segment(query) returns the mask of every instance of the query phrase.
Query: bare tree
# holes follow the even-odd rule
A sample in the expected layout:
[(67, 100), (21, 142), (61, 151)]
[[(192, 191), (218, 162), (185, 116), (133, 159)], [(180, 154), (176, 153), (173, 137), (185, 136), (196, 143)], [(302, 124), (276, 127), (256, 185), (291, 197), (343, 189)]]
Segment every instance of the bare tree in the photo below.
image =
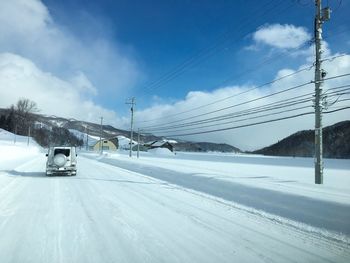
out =
[(25, 135), (28, 133), (28, 127), (33, 125), (34, 121), (34, 113), (39, 112), (39, 110), (36, 103), (26, 98), (20, 98), (16, 104), (17, 105), (11, 105), (10, 109), (14, 114), (14, 122), (16, 127), (16, 131), (20, 134)]
[(16, 113), (25, 117), (33, 113), (39, 112), (36, 102), (30, 100), (25, 98), (22, 98), (16, 103), (15, 110), (18, 112)]

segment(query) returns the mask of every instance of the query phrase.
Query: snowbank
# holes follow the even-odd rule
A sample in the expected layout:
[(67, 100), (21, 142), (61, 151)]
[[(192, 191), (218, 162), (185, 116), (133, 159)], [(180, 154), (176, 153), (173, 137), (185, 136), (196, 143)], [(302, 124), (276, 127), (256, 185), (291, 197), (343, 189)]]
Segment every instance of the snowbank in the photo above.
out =
[(168, 149), (166, 148), (156, 148), (148, 150), (149, 153), (157, 155), (173, 155), (175, 154)]
[(24, 136), (16, 135), (0, 128), (0, 158), (1, 162), (0, 169), (10, 169), (22, 163), (27, 160), (29, 160), (38, 155), (42, 152), (42, 148), (31, 138), (29, 138), (29, 144), (28, 141), (28, 137)]
[[(130, 139), (124, 136), (120, 135), (121, 136), (117, 136), (118, 140), (119, 148), (122, 149), (129, 149), (130, 145)], [(137, 145), (137, 142), (133, 140), (132, 143), (133, 145)]]

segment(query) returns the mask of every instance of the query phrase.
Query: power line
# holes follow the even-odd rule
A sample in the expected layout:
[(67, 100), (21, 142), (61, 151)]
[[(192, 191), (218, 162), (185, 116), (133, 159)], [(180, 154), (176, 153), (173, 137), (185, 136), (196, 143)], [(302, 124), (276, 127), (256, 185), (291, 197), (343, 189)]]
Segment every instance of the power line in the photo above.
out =
[[(279, 118), (263, 121), (242, 125), (224, 128), (211, 130), (196, 132), (191, 133), (173, 134), (165, 136), (167, 137), (177, 137), (194, 135), (210, 133), (224, 131), (230, 130), (247, 127), (259, 125), (269, 123), (275, 122), (283, 120), (292, 119), (298, 117), (314, 114), (314, 112), (306, 112), (302, 113)], [(330, 111), (326, 111), (322, 113), (326, 114), (333, 113), (339, 111), (350, 109), (350, 106), (349, 106), (341, 108)]]
[[(193, 119), (222, 111), (239, 106), (240, 106), (253, 102), (273, 96), (287, 92), (304, 86), (309, 85), (313, 82), (311, 81), (306, 83), (305, 83), (280, 91), (276, 92), (260, 97), (247, 101), (229, 106), (215, 110), (197, 115), (185, 118), (178, 120), (172, 121), (172, 123), (176, 123), (181, 122), (188, 120)], [(158, 125), (139, 127), (139, 128), (143, 130), (147, 130), (153, 128), (158, 128), (164, 126), (164, 124), (160, 124)], [(350, 73), (345, 73), (347, 74), (338, 75), (326, 78), (323, 80), (330, 80), (343, 77), (348, 76), (350, 75)]]
[(299, 5), (303, 7), (309, 6), (311, 2), (308, 0), (304, 3), (300, 0), (296, 0), (295, 2)]
[(342, 89), (338, 90), (327, 93), (325, 93), (329, 91), (332, 89), (329, 89), (325, 92), (323, 93), (324, 97), (328, 97), (328, 95), (336, 93), (334, 94), (338, 94), (340, 92), (346, 91), (350, 90), (348, 87), (350, 86), (348, 85), (345, 85), (338, 87)]
[[(332, 105), (328, 108), (337, 109), (349, 106), (350, 105), (345, 105), (339, 106), (341, 105), (337, 106)], [(343, 102), (350, 101), (350, 98), (345, 98), (347, 99), (342, 99), (337, 101), (337, 104), (341, 102)]]
[[(161, 85), (163, 84), (161, 83), (157, 83), (157, 81), (154, 82), (149, 85), (148, 86), (152, 85), (150, 86), (157, 84), (155, 85), (158, 85), (154, 88), (156, 88)], [(268, 61), (273, 59), (270, 59), (272, 58), (268, 59), (264, 61), (263, 61), (259, 64), (264, 64)], [(231, 77), (227, 79), (222, 83), (225, 83), (233, 78)], [(248, 72), (246, 72), (242, 72), (244, 73), (239, 75), (242, 75), (240, 76), (245, 75), (243, 74)], [(300, 47), (296, 48), (298, 49), (302, 48)], [(190, 58), (191, 61), (194, 58)], [(328, 38), (330, 37), (325, 37), (325, 39)], [(201, 54), (202, 50), (201, 52), (198, 53)], [(332, 37), (334, 36), (329, 36)], [(250, 70), (247, 71), (249, 72)], [(147, 85), (146, 87), (147, 88)]]
[[(166, 117), (162, 117), (141, 121), (136, 121), (136, 124), (151, 122), (159, 120), (168, 119), (170, 118), (168, 117), (173, 117), (177, 116), (190, 112), (219, 103), (232, 98), (239, 96), (257, 89), (274, 83), (297, 74), (301, 72), (311, 70), (311, 68), (315, 66), (314, 65), (310, 65), (291, 73), (283, 76), (276, 79), (257, 86), (242, 92), (237, 93), (209, 103), (193, 108), (173, 114), (167, 115)], [(348, 55), (346, 54), (340, 54), (342, 55), (333, 56), (325, 58), (323, 61), (334, 61), (332, 60)]]
[[(347, 74), (338, 75), (326, 78), (323, 78), (324, 81), (329, 80), (340, 78), (348, 76), (350, 76), (350, 73), (345, 73)], [(316, 82), (318, 81), (313, 81)]]
[(224, 131), (236, 129), (240, 128), (253, 126), (266, 123), (278, 121), (282, 120), (289, 119), (306, 115), (313, 114), (313, 112), (307, 112), (305, 113), (304, 113), (293, 115), (286, 117), (280, 118), (264, 121), (248, 124), (230, 127), (217, 129), (204, 131), (188, 133), (176, 134), (167, 135), (167, 137), (174, 137), (185, 136), (202, 134), (209, 133)]
[(335, 59), (346, 56), (350, 55), (345, 53), (344, 54), (336, 55), (337, 56), (328, 57), (324, 59), (321, 60), (322, 62), (329, 61), (331, 62), (332, 61)]
[(308, 106), (304, 106), (281, 111), (277, 112), (270, 113), (268, 114), (264, 114), (252, 117), (245, 118), (227, 122), (215, 124), (206, 125), (193, 128), (194, 127), (190, 128), (177, 129), (169, 131), (163, 131), (162, 134), (172, 132), (181, 132), (191, 130), (197, 130), (199, 129), (211, 127), (225, 125), (229, 124), (236, 123), (249, 120), (257, 119), (270, 116), (277, 115), (288, 112), (297, 111), (303, 109), (309, 108), (312, 106), (310, 105), (306, 105)]
[[(229, 124), (232, 124), (232, 119), (238, 118), (244, 116), (255, 115), (262, 112), (273, 111), (283, 108), (288, 108), (299, 104), (303, 104), (311, 101), (312, 97), (310, 95), (314, 93), (309, 93), (301, 96), (309, 95), (309, 97), (305, 99), (301, 99), (292, 101), (285, 103), (280, 103), (277, 105), (266, 107), (267, 106), (275, 103), (268, 104), (261, 107), (254, 107), (257, 109), (252, 112), (248, 112), (242, 111), (228, 116), (224, 115), (213, 118), (191, 123), (183, 124), (175, 126), (167, 126), (156, 129), (149, 129), (145, 131), (147, 132), (156, 131), (160, 132), (165, 133), (197, 129)], [(272, 113), (257, 116), (253, 117), (236, 120), (233, 122), (239, 122), (247, 120), (270, 116), (292, 111), (298, 110), (311, 107), (311, 105), (307, 105), (309, 106), (304, 106), (297, 108), (290, 109)], [(346, 94), (350, 94), (349, 92), (340, 93), (336, 91), (327, 96), (330, 98), (337, 96), (341, 96)], [(202, 126), (199, 125), (207, 123), (217, 122), (229, 119), (231, 120), (228, 122), (224, 122)], [(345, 90), (350, 90), (349, 88)], [(247, 110), (250, 111), (251, 109)], [(193, 128), (186, 128), (191, 127)]]
[[(309, 93), (297, 96), (280, 101), (271, 103), (246, 110), (241, 111), (230, 114), (224, 115), (202, 120), (195, 122), (182, 124), (174, 126), (168, 126), (157, 129), (158, 133), (161, 133), (163, 136), (170, 133), (183, 132), (200, 129), (207, 128), (215, 126), (220, 126), (250, 120), (262, 118), (270, 116), (277, 115), (288, 112), (302, 110), (310, 107), (312, 105), (303, 106), (295, 108), (289, 109), (285, 109), (293, 106), (311, 101), (312, 97), (310, 95), (314, 93)], [(349, 89), (350, 85), (344, 85), (328, 89), (328, 91), (332, 90), (332, 92), (328, 93), (327, 98), (338, 97), (336, 101), (332, 102), (330, 106), (332, 106), (336, 103), (347, 101), (347, 99), (343, 99), (339, 100), (339, 96), (350, 94)], [(256, 116), (247, 118), (249, 115), (255, 115), (260, 112), (275, 111), (284, 107), (284, 110), (280, 111)], [(231, 120), (233, 119), (238, 118), (244, 116), (246, 118), (240, 119), (234, 121)], [(220, 123), (205, 125), (202, 124), (208, 123), (212, 123), (220, 121)], [(307, 98), (295, 100), (297, 98), (301, 98), (307, 96)], [(152, 132), (152, 129), (146, 131), (147, 133)], [(221, 121), (231, 119), (230, 121), (226, 122)], [(175, 135), (169, 135), (166, 137), (173, 136)]]
[[(173, 128), (186, 127), (188, 126), (201, 124), (230, 119), (236, 118), (238, 117), (250, 115), (266, 111), (268, 111), (283, 108), (281, 107), (293, 106), (297, 104), (302, 103), (309, 102), (312, 97), (310, 95), (314, 94), (313, 93), (309, 93), (307, 94), (288, 99), (282, 100), (285, 101), (289, 101), (287, 102), (281, 103), (282, 101), (270, 103), (262, 106), (259, 106), (252, 108), (240, 111), (233, 113), (222, 115), (210, 118), (200, 120), (192, 122), (189, 122), (177, 125), (160, 127), (156, 129), (146, 129), (146, 131), (155, 130), (169, 129)], [(300, 97), (305, 97), (306, 95), (310, 97), (306, 98), (308, 99), (291, 100)]]
[[(349, 31), (350, 29), (350, 28), (347, 28), (333, 32), (331, 30), (331, 34), (329, 34), (323, 37), (323, 39), (327, 39), (332, 38), (339, 35), (343, 34)], [(338, 26), (348, 26), (348, 25), (350, 22), (350, 21), (344, 21), (346, 22), (342, 24), (338, 24)]]
[[(172, 123), (179, 122), (203, 116), (218, 112), (232, 108), (239, 106), (240, 106), (253, 102), (270, 97), (276, 95), (284, 93), (301, 87), (312, 84), (312, 81), (305, 83), (280, 91), (260, 97), (244, 102), (236, 104), (222, 108), (205, 113), (193, 116), (186, 118), (180, 120), (172, 121)], [(145, 129), (154, 126), (146, 126), (144, 127), (140, 127), (140, 129)]]
[[(181, 63), (172, 70), (165, 74), (157, 80), (152, 82), (144, 87), (144, 89), (148, 90), (157, 88), (164, 84), (164, 82), (168, 82), (175, 78), (184, 72), (188, 68), (200, 63), (201, 62), (215, 53), (215, 50), (219, 48), (223, 44), (229, 40), (231, 35), (233, 32), (237, 34), (237, 32), (241, 33), (246, 25), (244, 23), (240, 23), (240, 27), (238, 30), (236, 29), (232, 32), (228, 32), (221, 36), (222, 40), (218, 41), (212, 45), (200, 51), (195, 55), (186, 60), (182, 63)], [(269, 1), (271, 2), (265, 5), (264, 12), (260, 17), (264, 16), (270, 11), (278, 7), (280, 3), (284, 3), (282, 1), (278, 4), (274, 1)], [(271, 3), (274, 5), (270, 8), (266, 8), (266, 6)], [(283, 11), (287, 11), (292, 5), (287, 6)], [(250, 22), (252, 21), (250, 18), (246, 20)], [(247, 34), (248, 33), (243, 33), (242, 37)], [(262, 8), (258, 8), (259, 11)], [(247, 25), (251, 25), (248, 22)], [(282, 11), (278, 12), (281, 13)]]
[(210, 103), (199, 106), (185, 111), (180, 112), (175, 114), (167, 115), (167, 117), (156, 118), (154, 119), (137, 122), (138, 123), (143, 123), (153, 121), (155, 120), (166, 119), (186, 113), (209, 106), (213, 105), (220, 102), (239, 96), (257, 89), (274, 83), (289, 77), (297, 74), (303, 71), (309, 70), (314, 66), (312, 65), (298, 70), (294, 72), (283, 76), (274, 80), (265, 83), (247, 90), (218, 100), (214, 101)]
[[(146, 89), (155, 89), (174, 79), (175, 78), (185, 71), (186, 67), (184, 67), (184, 68), (176, 70), (175, 73), (170, 74), (170, 77), (166, 78), (161, 81), (155, 83), (149, 87), (146, 86)], [(252, 72), (252, 69), (259, 68), (261, 68), (258, 66), (265, 64), (270, 61), (275, 59), (273, 57), (272, 58), (268, 58), (255, 66), (243, 72), (237, 76), (238, 75), (231, 76), (221, 83), (218, 85), (222, 85), (226, 83), (227, 83), (235, 77), (241, 77), (247, 73)], [(331, 38), (335, 36), (343, 33), (349, 30), (350, 29), (346, 29), (335, 33), (333, 35), (325, 37), (323, 38), (326, 39)], [(294, 50), (297, 50), (303, 47), (309, 43), (305, 43), (304, 45), (300, 47), (300, 46), (289, 51), (290, 52)], [(282, 50), (278, 53), (288, 55), (288, 53), (284, 53), (286, 52)], [(196, 61), (198, 62), (191, 66), (198, 64), (203, 61)], [(278, 57), (281, 58), (281, 56)]]
[[(186, 66), (188, 62), (189, 61), (185, 61), (173, 69), (175, 70), (170, 71), (164, 75), (159, 79), (156, 81), (154, 81), (147, 85), (145, 85), (145, 89), (157, 88), (164, 84), (163, 82), (165, 82), (165, 83), (170, 81), (179, 75), (181, 74), (176, 74), (180, 70), (182, 71), (178, 73), (182, 73), (185, 69), (186, 67), (181, 69), (181, 67)], [(195, 60), (197, 56), (202, 56), (202, 52), (206, 53), (206, 49), (203, 49), (203, 50), (193, 57), (192, 56), (189, 60), (190, 62), (193, 58)], [(333, 35), (325, 37), (323, 38), (326, 39), (332, 37), (335, 35), (337, 35), (343, 33), (344, 31), (340, 32), (337, 32)], [(261, 64), (265, 64), (267, 61), (271, 60), (271, 58), (261, 62)], [(224, 81), (224, 83), (227, 82), (232, 79), (232, 77)], [(289, 7), (284, 10), (285, 11), (289, 9)], [(299, 49), (302, 47), (299, 47), (295, 49)], [(245, 73), (241, 75), (243, 75), (248, 72), (243, 72)], [(279, 52), (281, 53), (285, 52), (283, 51)], [(174, 77), (173, 74), (175, 74), (176, 75)], [(247, 71), (250, 72), (250, 70)], [(170, 79), (167, 78), (171, 77), (170, 78)], [(216, 46), (215, 44), (214, 47)], [(165, 80), (164, 78), (165, 76)]]
[(342, 3), (342, 0), (338, 0), (338, 6), (334, 9), (332, 11), (333, 13), (337, 11), (339, 11), (337, 10), (341, 7)]
[(329, 111), (325, 111), (322, 113), (327, 114), (328, 114), (344, 110), (349, 109), (350, 109), (350, 106), (345, 106), (345, 107), (337, 109), (336, 109)]

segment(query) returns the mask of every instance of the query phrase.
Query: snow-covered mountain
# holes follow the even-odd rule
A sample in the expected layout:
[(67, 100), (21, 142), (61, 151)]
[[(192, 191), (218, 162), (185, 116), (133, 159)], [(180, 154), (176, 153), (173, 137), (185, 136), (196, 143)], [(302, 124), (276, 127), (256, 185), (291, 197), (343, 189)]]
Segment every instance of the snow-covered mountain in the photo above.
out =
[[(90, 143), (98, 141), (101, 135), (104, 139), (118, 138), (119, 146), (121, 148), (128, 148), (130, 143), (130, 132), (122, 129), (118, 129), (110, 125), (102, 125), (102, 135), (101, 132), (101, 125), (97, 123), (86, 122), (73, 119), (69, 119), (53, 116), (37, 115), (38, 122), (47, 127), (59, 127), (66, 128), (78, 138), (86, 141), (86, 136), (88, 136), (89, 146)], [(182, 141), (176, 141), (176, 150), (178, 151), (199, 152), (242, 152), (237, 148), (227, 144), (223, 144), (204, 142), (193, 142), (180, 140)], [(162, 140), (166, 139), (168, 141), (174, 143), (175, 141), (170, 138), (159, 137), (152, 135), (144, 135), (140, 134), (140, 141), (141, 143), (158, 140)], [(135, 146), (137, 143), (136, 139), (138, 135), (135, 131), (133, 143)]]

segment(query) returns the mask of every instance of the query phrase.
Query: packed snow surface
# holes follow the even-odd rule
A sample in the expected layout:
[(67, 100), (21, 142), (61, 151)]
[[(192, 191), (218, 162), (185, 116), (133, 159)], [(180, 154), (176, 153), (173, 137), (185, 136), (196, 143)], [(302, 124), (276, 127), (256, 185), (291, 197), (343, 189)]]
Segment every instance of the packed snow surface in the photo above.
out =
[(173, 155), (175, 154), (168, 149), (166, 148), (152, 148), (154, 149), (149, 149), (148, 152), (152, 154), (159, 155)]
[(0, 162), (0, 262), (191, 262), (350, 262), (350, 235), (349, 160), (326, 160), (325, 185), (314, 186), (312, 160), (307, 158), (284, 158), (222, 154), (210, 154), (178, 153), (174, 155), (159, 155), (151, 153), (142, 153), (139, 159), (127, 157), (127, 152), (97, 154), (85, 152), (78, 153), (78, 175), (73, 177), (67, 176), (45, 177), (45, 150), (33, 144), (28, 146), (25, 141), (13, 143), (11, 135), (1, 132), (0, 137), (0, 154), (8, 159)]

